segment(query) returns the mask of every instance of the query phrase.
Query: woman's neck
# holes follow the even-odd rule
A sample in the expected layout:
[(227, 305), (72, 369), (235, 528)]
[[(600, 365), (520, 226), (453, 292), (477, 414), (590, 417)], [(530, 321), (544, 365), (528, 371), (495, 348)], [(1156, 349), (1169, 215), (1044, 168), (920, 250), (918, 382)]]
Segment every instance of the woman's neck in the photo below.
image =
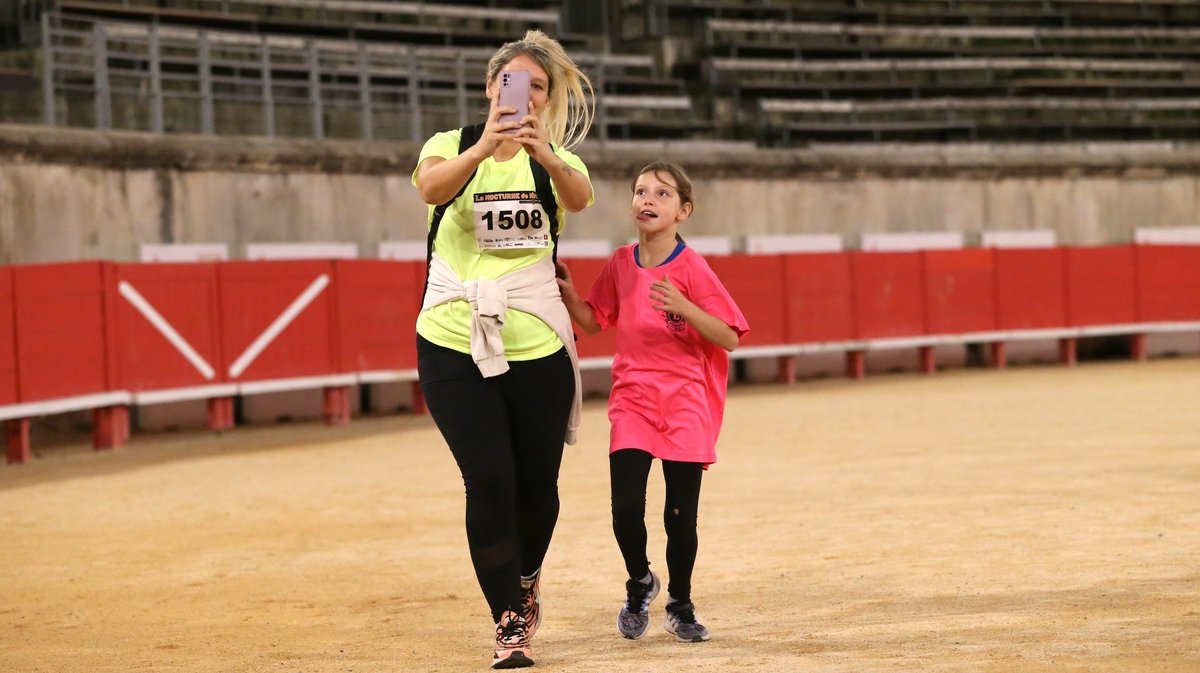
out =
[(644, 233), (639, 236), (638, 261), (643, 268), (652, 268), (661, 264), (669, 258), (676, 248), (677, 241), (673, 232), (659, 232), (661, 233), (648, 235)]

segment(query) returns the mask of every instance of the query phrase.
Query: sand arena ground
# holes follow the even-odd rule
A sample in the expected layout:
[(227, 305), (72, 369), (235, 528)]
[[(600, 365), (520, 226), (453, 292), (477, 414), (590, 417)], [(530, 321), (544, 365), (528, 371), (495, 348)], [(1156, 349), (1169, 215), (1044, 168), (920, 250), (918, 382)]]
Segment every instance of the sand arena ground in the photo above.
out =
[[(579, 446), (568, 448), (562, 473), (562, 514), (543, 577), (546, 621), (535, 643), (539, 671), (773, 671), (1200, 672), (1200, 360), (1177, 360), (989, 371), (975, 370), (734, 388), (717, 463), (704, 479), (694, 599), (714, 638), (701, 646), (674, 643), (658, 623), (643, 641), (623, 641), (612, 628), (622, 589), (622, 564), (609, 527), (604, 403), (589, 403)], [(54, 673), (151, 670), (190, 673), (281, 671), (484, 671), (491, 628), (464, 544), (462, 480), (428, 417), (361, 418), (341, 429), (305, 424), (239, 428), (232, 432), (138, 435), (119, 453), (92, 454), (83, 443), (49, 449), (29, 464), (0, 469), (0, 671)], [(650, 496), (651, 562), (662, 571), (661, 474), (653, 471)]]

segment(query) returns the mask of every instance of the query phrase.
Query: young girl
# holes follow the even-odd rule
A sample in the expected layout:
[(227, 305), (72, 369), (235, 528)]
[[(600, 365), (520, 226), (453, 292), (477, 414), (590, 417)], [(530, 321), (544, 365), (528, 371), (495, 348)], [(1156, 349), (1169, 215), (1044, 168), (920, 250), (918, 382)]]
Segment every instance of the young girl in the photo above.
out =
[(745, 318), (707, 263), (676, 234), (680, 225), (693, 211), (692, 186), (684, 170), (674, 163), (654, 162), (641, 170), (632, 184), (631, 212), (639, 233), (639, 243), (617, 249), (602, 271), (585, 302), (580, 298), (562, 261), (557, 266), (563, 299), (573, 320), (589, 335), (614, 326), (617, 330), (610, 407), (610, 470), (614, 532), (628, 572), (625, 603), (617, 616), (617, 629), (625, 638), (640, 639), (649, 627), (649, 606), (660, 591), (660, 579), (649, 568), (645, 519), (647, 477), (654, 457), (661, 459), (666, 488), (664, 522), (667, 535), (666, 559), (669, 576), (665, 629), (686, 643), (709, 640), (708, 630), (697, 621), (691, 597), (691, 578), (697, 550), (696, 524), (702, 471), (716, 461), (715, 445), (722, 421), (728, 374), (728, 356), (748, 329)]

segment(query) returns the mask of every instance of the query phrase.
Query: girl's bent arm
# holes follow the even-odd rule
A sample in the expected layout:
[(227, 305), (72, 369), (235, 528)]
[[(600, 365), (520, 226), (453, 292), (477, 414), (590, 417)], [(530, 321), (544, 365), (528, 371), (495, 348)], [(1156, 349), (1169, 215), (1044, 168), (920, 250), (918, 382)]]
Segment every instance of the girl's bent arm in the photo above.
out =
[(581, 299), (574, 287), (568, 268), (562, 261), (556, 261), (556, 274), (562, 300), (570, 315), (573, 322), (590, 335), (598, 334), (601, 329), (590, 304)]
[(573, 301), (567, 299), (564, 295), (564, 303), (573, 321), (588, 335), (595, 335), (601, 332), (601, 328), (597, 320), (590, 304), (583, 300), (576, 297)]
[(739, 342), (737, 331), (722, 320), (706, 312), (692, 304), (693, 309), (682, 315), (687, 322), (698, 331), (700, 335), (712, 343), (726, 350), (731, 352), (735, 349)]

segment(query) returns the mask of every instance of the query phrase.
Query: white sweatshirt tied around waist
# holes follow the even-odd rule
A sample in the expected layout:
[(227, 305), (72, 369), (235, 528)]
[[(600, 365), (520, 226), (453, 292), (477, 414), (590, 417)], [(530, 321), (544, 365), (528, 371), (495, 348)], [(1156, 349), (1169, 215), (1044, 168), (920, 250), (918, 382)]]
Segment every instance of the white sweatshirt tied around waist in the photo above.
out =
[(548, 256), (536, 263), (505, 274), (494, 280), (484, 278), (462, 281), (441, 255), (433, 252), (422, 311), (450, 301), (463, 300), (471, 304), (472, 314), (469, 337), (471, 356), (484, 378), (497, 376), (508, 371), (509, 367), (501, 335), (506, 310), (510, 308), (530, 314), (542, 320), (557, 334), (569, 354), (575, 379), (575, 391), (565, 439), (566, 444), (575, 445), (581, 410), (581, 384), (577, 352), (569, 314), (561, 299), (552, 259)]

